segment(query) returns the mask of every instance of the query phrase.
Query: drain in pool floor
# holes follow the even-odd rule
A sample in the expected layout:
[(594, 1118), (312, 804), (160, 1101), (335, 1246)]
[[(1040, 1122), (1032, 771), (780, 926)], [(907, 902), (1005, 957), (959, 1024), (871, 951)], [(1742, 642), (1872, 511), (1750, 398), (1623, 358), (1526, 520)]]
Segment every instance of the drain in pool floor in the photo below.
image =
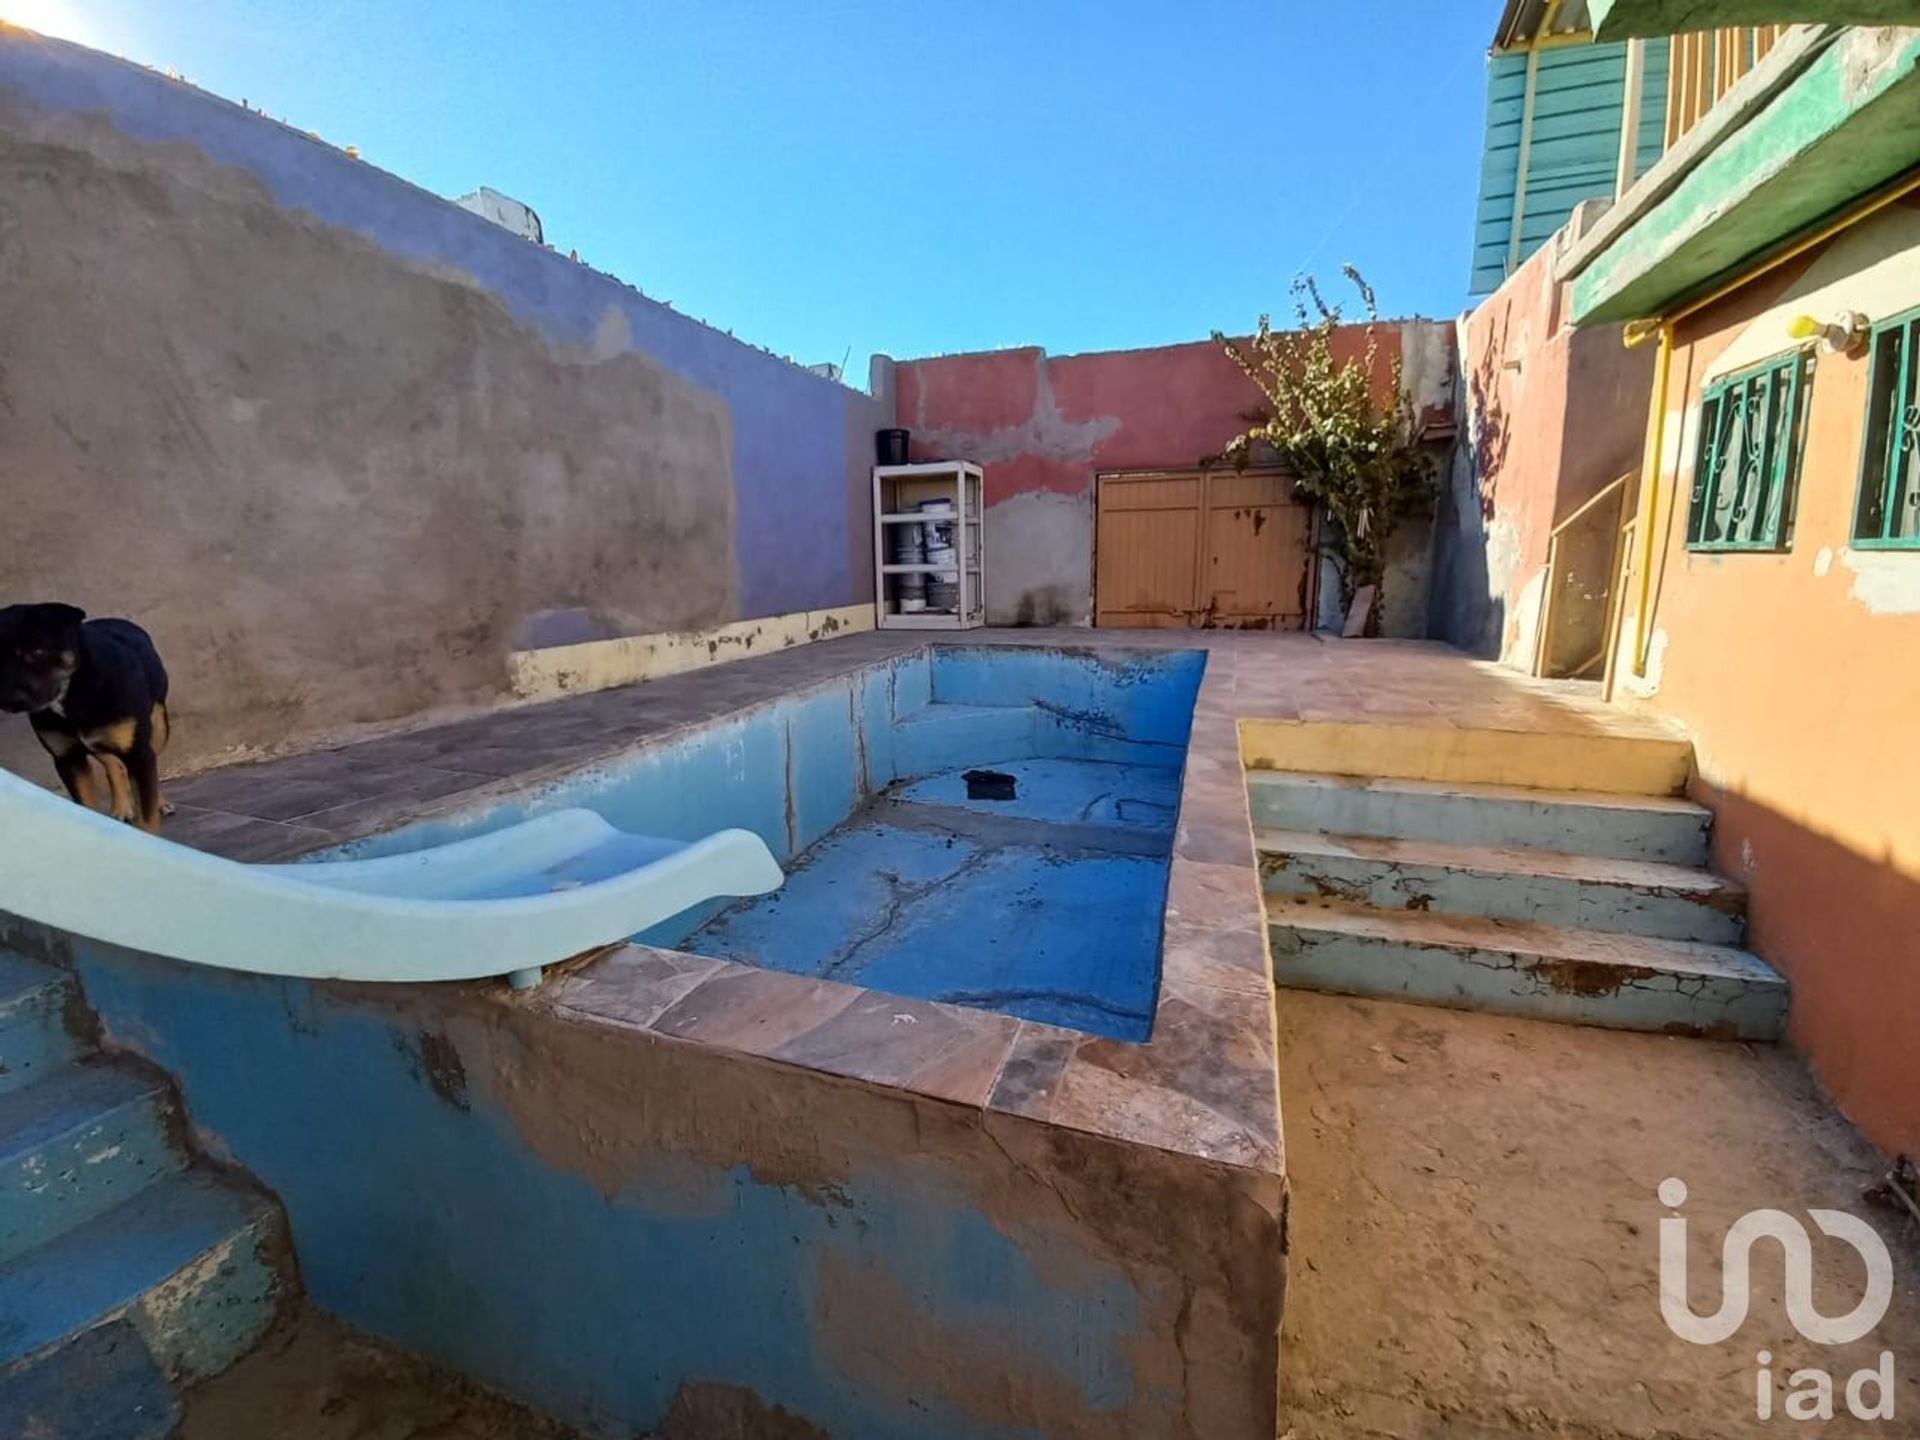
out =
[(1000, 801), (1013, 801), (1017, 799), (1017, 784), (1015, 776), (1002, 772), (983, 769), (975, 769), (964, 772), (963, 777), (967, 790), (967, 797), (971, 800)]

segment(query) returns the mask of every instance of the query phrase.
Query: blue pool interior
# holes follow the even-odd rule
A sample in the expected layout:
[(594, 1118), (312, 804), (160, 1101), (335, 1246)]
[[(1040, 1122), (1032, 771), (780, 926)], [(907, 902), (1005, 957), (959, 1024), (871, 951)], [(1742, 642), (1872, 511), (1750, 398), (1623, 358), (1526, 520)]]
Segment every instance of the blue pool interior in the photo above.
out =
[[(642, 942), (920, 998), (968, 1004), (1134, 1042), (1148, 1037), (1156, 998), (1167, 874), (1194, 700), (1205, 653), (1082, 651), (1037, 647), (935, 645), (666, 738), (636, 752), (477, 811), (409, 827), (346, 847), (356, 856), (398, 853), (489, 830), (560, 807), (587, 806), (623, 829), (687, 841), (733, 825), (760, 833), (789, 874), (781, 891), (748, 901), (709, 903), (636, 937)], [(969, 770), (1009, 777), (998, 785), (968, 786)]]

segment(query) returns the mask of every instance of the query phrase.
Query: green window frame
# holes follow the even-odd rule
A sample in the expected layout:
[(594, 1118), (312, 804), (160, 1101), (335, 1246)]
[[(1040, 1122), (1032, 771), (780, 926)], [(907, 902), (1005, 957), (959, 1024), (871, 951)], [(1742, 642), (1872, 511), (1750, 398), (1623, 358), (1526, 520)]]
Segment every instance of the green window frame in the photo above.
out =
[(1777, 552), (1789, 549), (1805, 426), (1803, 412), (1809, 356), (1802, 350), (1714, 380), (1703, 390), (1700, 428), (1689, 508), (1687, 544), (1688, 550)]
[(1920, 549), (1920, 308), (1883, 321), (1870, 331), (1868, 400), (1859, 486), (1852, 541), (1857, 548)]

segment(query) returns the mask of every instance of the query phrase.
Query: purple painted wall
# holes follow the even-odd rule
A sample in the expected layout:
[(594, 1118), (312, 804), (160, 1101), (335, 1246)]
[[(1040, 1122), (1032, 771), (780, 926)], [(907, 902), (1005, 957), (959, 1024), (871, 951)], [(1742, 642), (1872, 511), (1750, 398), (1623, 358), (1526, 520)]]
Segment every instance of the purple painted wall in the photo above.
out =
[(865, 512), (872, 433), (892, 416), (865, 395), (828, 381), (654, 301), (622, 282), (513, 235), (397, 177), (265, 117), (148, 70), (81, 47), (12, 32), (0, 37), (0, 93), (48, 112), (101, 112), (125, 134), (148, 142), (192, 144), (220, 164), (241, 167), (267, 186), (279, 203), (364, 235), (400, 257), (457, 267), (556, 342), (585, 346), (607, 341), (609, 306), (625, 322), (620, 344), (720, 396), (732, 413), (738, 616), (748, 618), (849, 604), (871, 596), (868, 535), (859, 520)]

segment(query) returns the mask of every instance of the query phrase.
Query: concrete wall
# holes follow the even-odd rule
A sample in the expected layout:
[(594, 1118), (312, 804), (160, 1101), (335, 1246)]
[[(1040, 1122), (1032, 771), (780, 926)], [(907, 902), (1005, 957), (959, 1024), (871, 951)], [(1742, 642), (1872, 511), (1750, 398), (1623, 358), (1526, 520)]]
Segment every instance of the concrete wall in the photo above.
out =
[[(891, 367), (898, 423), (912, 430), (914, 458), (963, 458), (986, 466), (986, 597), (990, 624), (1085, 625), (1092, 623), (1096, 475), (1106, 471), (1191, 469), (1202, 457), (1218, 453), (1265, 401), (1215, 343), (1205, 341), (1157, 348), (1053, 357), (1034, 347), (902, 361)], [(1445, 414), (1452, 402), (1453, 350), (1447, 328), (1423, 321), (1384, 325), (1383, 364), (1398, 348), (1405, 358), (1405, 385), (1423, 410)], [(1425, 636), (1425, 536), (1406, 541), (1406, 563), (1388, 578), (1390, 634)], [(1358, 356), (1365, 341), (1357, 326), (1341, 336), (1342, 353)]]
[[(57, 598), (147, 624), (175, 674), (175, 768), (506, 697), (510, 651), (553, 641), (707, 629), (736, 620), (847, 605), (871, 597), (867, 473), (882, 406), (644, 298), (639, 292), (261, 116), (125, 62), (13, 30), (0, 37), (0, 289), (0, 466), (8, 497), (5, 600)], [(0, 763), (42, 780), (51, 770), (18, 721), (0, 727)]]
[(177, 1077), (200, 1144), (247, 1167), (285, 1203), (308, 1292), (340, 1317), (602, 1436), (758, 1440), (1261, 1440), (1274, 1434), (1279, 1235), (1277, 1180), (1055, 1126), (666, 1037), (493, 988), (323, 985), (214, 971), (86, 945), (73, 958), (111, 1043), (141, 1050)]
[(1752, 890), (1750, 946), (1786, 973), (1794, 986), (1790, 1034), (1841, 1107), (1886, 1151), (1920, 1152), (1920, 1050), (1913, 1045), (1920, 1000), (1920, 772), (1910, 740), (1920, 698), (1920, 552), (1861, 551), (1850, 545), (1867, 397), (1867, 360), (1822, 352), (1816, 357), (1791, 548), (1780, 554), (1691, 554), (1683, 544), (1703, 386), (1715, 377), (1786, 352), (1792, 317), (1857, 311), (1876, 321), (1920, 305), (1920, 205), (1911, 200), (1855, 227), (1808, 258), (1743, 289), (1682, 325), (1674, 364), (1659, 507), (1647, 677), (1630, 674), (1632, 612), (1621, 654), (1620, 699), (1684, 720), (1696, 739), (1699, 797), (1716, 808), (1716, 864)]
[(1577, 216), (1571, 230), (1535, 253), (1497, 292), (1459, 321), (1463, 420), (1438, 518), (1432, 606), (1432, 634), (1472, 653), (1530, 669), (1543, 605), (1549, 537), (1555, 525), (1613, 479), (1638, 469), (1652, 369), (1650, 349), (1625, 350), (1618, 326), (1576, 331), (1570, 328), (1564, 287), (1553, 281), (1553, 264), (1570, 235), (1578, 234), (1584, 216)]

